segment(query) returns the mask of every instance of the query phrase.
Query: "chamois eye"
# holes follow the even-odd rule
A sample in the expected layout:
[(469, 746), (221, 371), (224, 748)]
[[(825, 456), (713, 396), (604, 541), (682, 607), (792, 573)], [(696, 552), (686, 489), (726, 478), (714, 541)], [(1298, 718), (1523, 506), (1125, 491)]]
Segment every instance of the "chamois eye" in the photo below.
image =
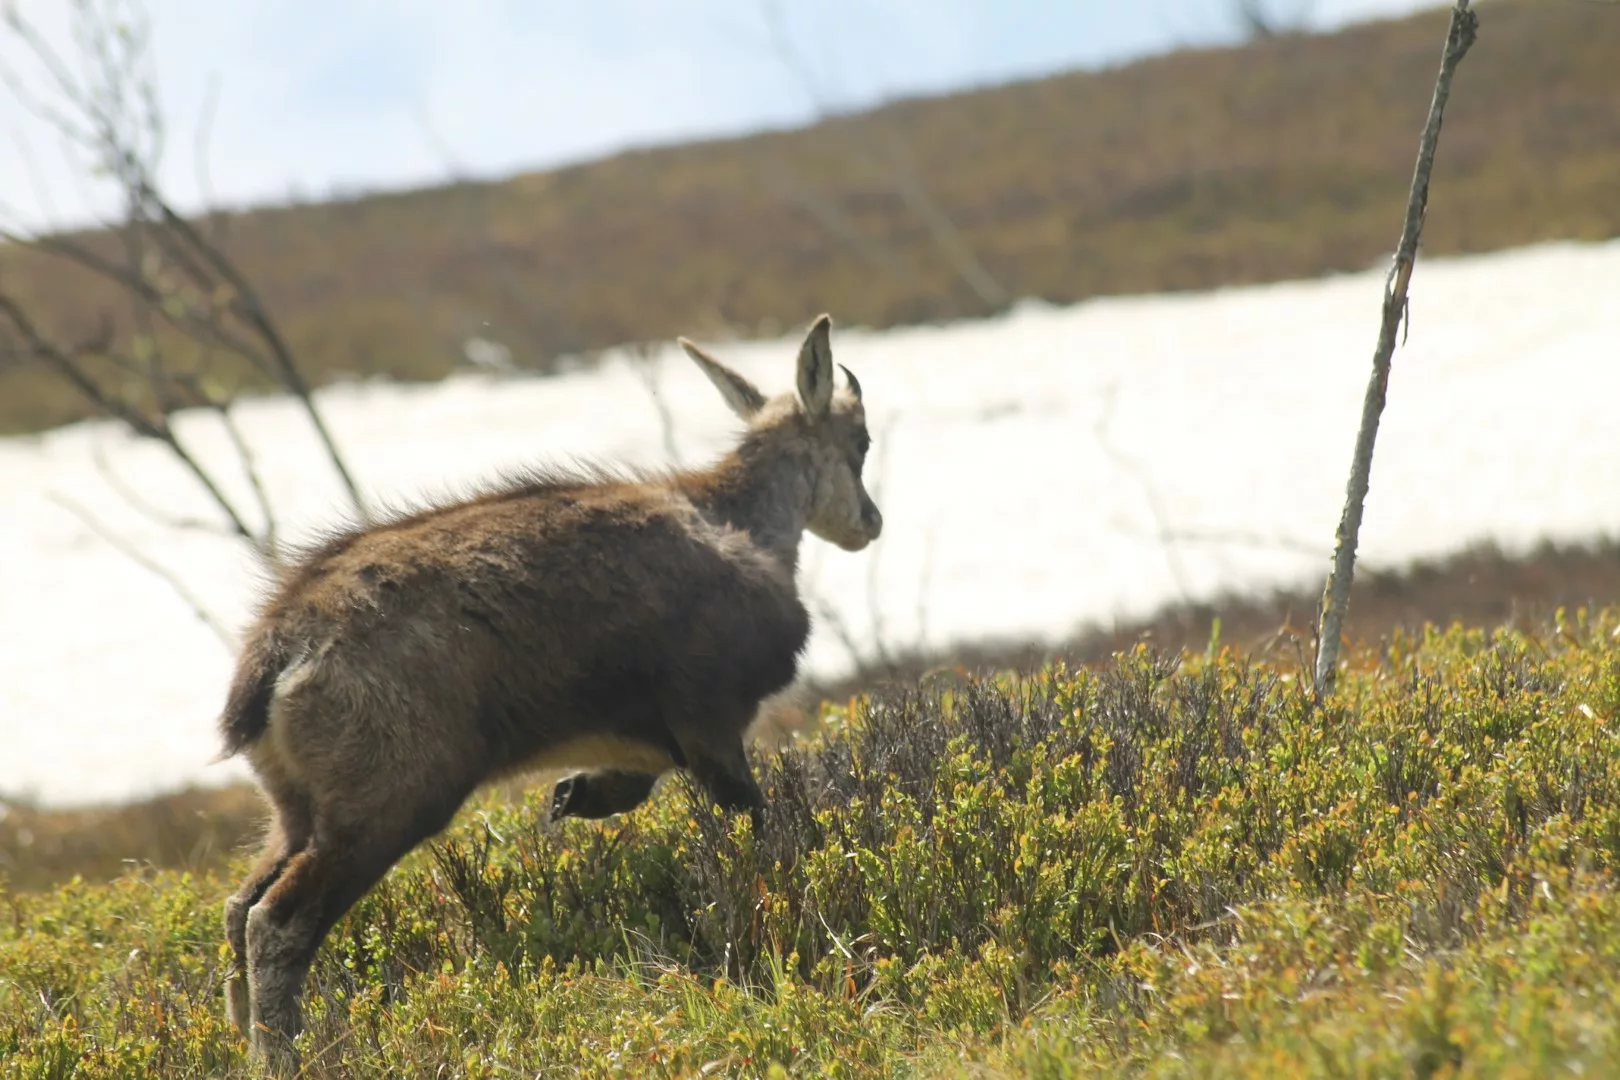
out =
[(871, 442), (869, 434), (863, 430), (858, 433), (855, 442), (855, 447), (860, 457), (864, 460), (870, 448)]

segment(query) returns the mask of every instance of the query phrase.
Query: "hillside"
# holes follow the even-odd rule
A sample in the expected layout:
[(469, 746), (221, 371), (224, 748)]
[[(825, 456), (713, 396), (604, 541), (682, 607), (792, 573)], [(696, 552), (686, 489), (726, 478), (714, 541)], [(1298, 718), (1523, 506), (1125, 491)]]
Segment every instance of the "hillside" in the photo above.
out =
[[(1170, 55), (1104, 72), (1078, 73), (932, 99), (906, 101), (802, 130), (638, 152), (553, 172), (326, 204), (252, 210), (220, 221), (226, 245), (261, 286), (305, 366), (319, 381), (346, 374), (436, 379), (458, 363), (463, 340), (480, 333), (509, 345), (519, 365), (544, 369), (560, 355), (681, 333), (766, 332), (830, 309), (846, 324), (886, 325), (976, 315), (992, 305), (966, 285), (926, 221), (936, 206), (1004, 294), (1070, 301), (1105, 293), (1197, 289), (1366, 267), (1393, 245), (1443, 34), (1443, 12), (1321, 35)], [(1620, 10), (1608, 5), (1507, 0), (1486, 6), (1481, 39), (1460, 73), (1443, 140), (1425, 239), (1429, 253), (1484, 251), (1552, 238), (1602, 239), (1620, 232)], [(0, 276), (64, 335), (82, 338), (111, 302), (71, 271), (16, 251), (0, 251)], [(70, 393), (30, 369), (0, 370), (0, 432), (35, 430), (83, 415)]]

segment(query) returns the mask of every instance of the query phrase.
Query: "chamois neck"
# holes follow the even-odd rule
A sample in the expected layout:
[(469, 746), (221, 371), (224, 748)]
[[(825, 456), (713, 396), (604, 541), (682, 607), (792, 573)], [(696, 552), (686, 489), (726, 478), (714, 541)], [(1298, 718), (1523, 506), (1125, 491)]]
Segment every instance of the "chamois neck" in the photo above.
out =
[(706, 471), (684, 474), (679, 481), (701, 513), (711, 521), (748, 532), (756, 544), (777, 558), (790, 575), (796, 571), (798, 553), (808, 514), (811, 489), (802, 455), (775, 431), (751, 431), (740, 445)]

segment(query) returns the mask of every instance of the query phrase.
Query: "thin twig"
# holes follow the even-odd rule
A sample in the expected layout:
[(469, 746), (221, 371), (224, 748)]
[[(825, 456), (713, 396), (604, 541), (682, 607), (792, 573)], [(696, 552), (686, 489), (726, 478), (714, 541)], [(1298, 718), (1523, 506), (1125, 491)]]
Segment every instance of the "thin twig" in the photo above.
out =
[(198, 329), (262, 368), (299, 401), (361, 520), (367, 519), (366, 506), (285, 340), (250, 282), (216, 244), (174, 210), (156, 186), (151, 166), (163, 149), (163, 124), (150, 64), (149, 25), (136, 4), (133, 11), (96, 12), (91, 4), (78, 4), (73, 32), (87, 73), (79, 80), (34, 27), (9, 7), (7, 25), (43, 69), (68, 111), (64, 113), (38, 104), (5, 64), (0, 71), (15, 95), (71, 141), (90, 152), (124, 190), (126, 232), (153, 226), (153, 236), (207, 298), (219, 295), (215, 282), (230, 286), (229, 312), (263, 343), (263, 350), (253, 348), (219, 324), (217, 313), (201, 319), (184, 303), (180, 315), (171, 310), (178, 297), (147, 279), (139, 265), (126, 270), (57, 238), (28, 238), (37, 247), (62, 253), (120, 285), (182, 329)]
[(631, 370), (642, 384), (658, 417), (665, 456), (671, 465), (679, 468), (681, 461), (675, 435), (675, 420), (661, 391), (657, 357), (656, 351), (650, 346), (641, 344), (629, 347)]
[(221, 77), (218, 71), (211, 71), (207, 77), (204, 98), (194, 139), (194, 168), (199, 200), (203, 213), (210, 220), (211, 242), (218, 243), (222, 239), (221, 227), (226, 218), (212, 209), (216, 205), (209, 168), (209, 146), (221, 88)]
[[(128, 269), (67, 238), (56, 236), (33, 239), (0, 228), (0, 239), (25, 245), (69, 260), (117, 285), (139, 300), (171, 326), (202, 344), (213, 344), (242, 357), (269, 379), (279, 381), (276, 365), (268, 355), (222, 325), (213, 311), (203, 314), (179, 297), (161, 290), (151, 281), (135, 270)], [(185, 262), (176, 260), (183, 270)], [(213, 292), (204, 285), (202, 291)]]
[(1238, 0), (1234, 5), (1239, 23), (1246, 36), (1251, 39), (1266, 40), (1299, 32), (1308, 24), (1314, 0), (1306, 0), (1289, 13), (1273, 13), (1265, 0)]
[(1223, 530), (1192, 528), (1172, 528), (1158, 531), (1156, 538), (1162, 541), (1269, 549), (1316, 558), (1321, 554), (1319, 545), (1297, 539), (1245, 530)]
[[(852, 137), (844, 144), (853, 162), (890, 184), (905, 206), (923, 223), (941, 256), (989, 311), (998, 311), (1007, 305), (1011, 295), (985, 268), (944, 208), (932, 197), (921, 177), (899, 157), (898, 135), (890, 133), (884, 152)], [(817, 121), (833, 115), (836, 109), (815, 71), (794, 43), (776, 0), (759, 0), (759, 7), (776, 56), (809, 100)], [(833, 231), (845, 238), (859, 232), (829, 200), (808, 201), (803, 193), (797, 199), (826, 224), (828, 217), (844, 220)], [(857, 241), (856, 250), (866, 253), (870, 246)]]
[(212, 406), (226, 431), (236, 452), (244, 474), (252, 490), (264, 521), (264, 528), (259, 546), (261, 552), (269, 561), (275, 561), (278, 554), (278, 526), (273, 507), (261, 478), (255, 457), (237, 423), (232, 410), (234, 402), (221, 400)]
[(914, 169), (900, 158), (901, 145), (897, 136), (889, 140), (882, 160), (874, 152), (863, 155), (865, 162), (891, 181), (904, 203), (926, 226), (940, 251), (986, 308), (995, 311), (1005, 307), (1010, 299), (1008, 292), (981, 262), (952, 219), (933, 197)]
[[(877, 550), (867, 559), (866, 597), (876, 657), (886, 670), (892, 671), (894, 667), (893, 659), (886, 645), (886, 629), (883, 608), (879, 593), (879, 568), (884, 547), (878, 544)], [(880, 426), (873, 441), (876, 452), (876, 460), (873, 464), (873, 479), (869, 487), (869, 496), (880, 505), (886, 484), (890, 454), (890, 436), (900, 417), (898, 411), (887, 415)]]
[(284, 385), (294, 394), (321, 442), (330, 462), (339, 476), (354, 509), (363, 522), (369, 519), (365, 502), (320, 412), (314, 404), (312, 391), (294, 361), (290, 350), (251, 284), (228, 258), (155, 193), (151, 193), (164, 222), (181, 235), (216, 271), (235, 292), (231, 305), (232, 311), (249, 324), (266, 344), (277, 366)]
[(92, 443), (91, 455), (92, 461), (103, 480), (127, 505), (159, 526), (178, 531), (192, 531), (235, 539), (238, 535), (235, 530), (200, 518), (174, 516), (166, 513), (148, 502), (123, 480), (107, 458), (104, 445), (99, 439)]
[(916, 625), (915, 640), (915, 650), (920, 655), (925, 655), (927, 651), (931, 613), (930, 601), (937, 545), (937, 532), (931, 527), (928, 532), (923, 555), (919, 568), (915, 610)]
[(816, 622), (827, 626), (850, 657), (857, 673), (868, 672), (871, 667), (871, 659), (857, 641), (848, 623), (831, 603), (819, 594), (809, 590), (805, 590), (813, 610)]
[(1174, 538), (1169, 522), (1170, 516), (1155, 486), (1141, 465), (1115, 444), (1109, 434), (1113, 418), (1113, 408), (1119, 387), (1111, 383), (1102, 391), (1103, 405), (1093, 426), (1093, 434), (1102, 450), (1136, 481), (1155, 524), (1155, 534), (1165, 555), (1167, 564), (1182, 604), (1192, 603), (1188, 573)]
[(165, 413), (154, 419), (107, 391), (85, 369), (78, 356), (69, 354), (43, 336), (14, 300), (0, 292), (0, 314), (7, 317), (33, 357), (47, 364), (107, 415), (122, 422), (138, 435), (156, 440), (166, 446), (170, 452), (193, 476), (230, 520), (233, 532), (257, 548), (255, 535), (213, 477), (179, 440)]
[(837, 238), (847, 244), (859, 255), (900, 282), (916, 285), (916, 274), (892, 256), (886, 247), (867, 238), (834, 203), (811, 188), (793, 171), (767, 163), (765, 170), (765, 181), (782, 196), (795, 203)]
[(47, 222), (56, 221), (59, 217), (54, 199), (41, 171), (28, 140), (22, 131), (15, 131), (12, 138), (18, 157), (23, 163), (29, 179), (30, 186)]
[(153, 560), (132, 543), (106, 527), (85, 508), (67, 497), (53, 491), (49, 497), (73, 515), (94, 534), (143, 568), (162, 579), (192, 610), (195, 615), (211, 629), (230, 652), (235, 653), (237, 646), (234, 637), (223, 623), (208, 611), (198, 598), (189, 590), (181, 579), (165, 567)]
[(1347, 611), (1363, 509), (1369, 486), (1375, 439), (1386, 396), (1392, 358), (1407, 308), (1407, 292), (1416, 258), (1427, 205), (1430, 181), (1444, 112), (1455, 70), (1475, 40), (1479, 21), (1468, 0), (1458, 0), (1454, 6), (1433, 98), (1421, 141), (1400, 241), (1385, 287), (1380, 330), (1358, 432), (1342, 517), (1337, 531), (1334, 565), (1325, 589), (1320, 616), (1314, 686), (1316, 701), (1325, 700), (1334, 687), (1343, 624)]

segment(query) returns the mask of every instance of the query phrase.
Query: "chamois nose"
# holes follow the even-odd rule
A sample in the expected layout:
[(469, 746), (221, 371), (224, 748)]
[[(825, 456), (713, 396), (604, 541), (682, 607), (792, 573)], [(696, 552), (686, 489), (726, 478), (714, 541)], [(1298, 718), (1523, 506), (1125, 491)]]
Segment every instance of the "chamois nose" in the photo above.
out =
[(882, 534), (883, 520), (881, 512), (871, 500), (867, 498), (862, 509), (862, 519), (870, 540), (875, 540)]

